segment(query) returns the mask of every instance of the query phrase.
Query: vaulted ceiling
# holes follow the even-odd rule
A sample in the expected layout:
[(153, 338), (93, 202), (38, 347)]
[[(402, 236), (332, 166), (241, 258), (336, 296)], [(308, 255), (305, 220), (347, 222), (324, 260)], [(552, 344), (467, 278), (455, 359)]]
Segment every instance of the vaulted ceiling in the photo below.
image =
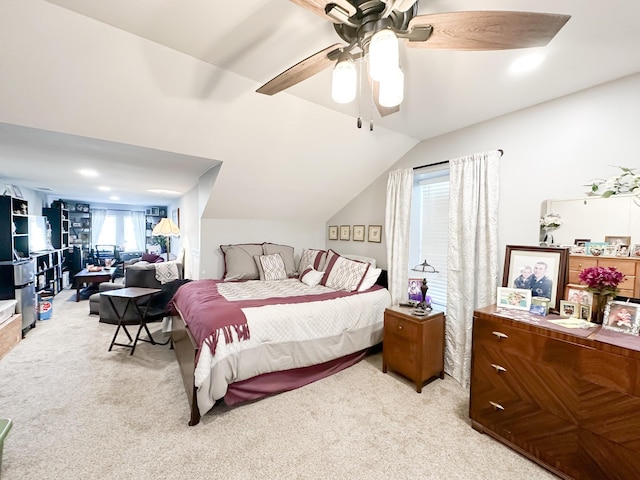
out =
[[(80, 187), (74, 172), (42, 168), (49, 154), (58, 159), (51, 147), (26, 149), (38, 144), (37, 130), (74, 136), (56, 139), (60, 143), (80, 141), (85, 147), (73, 168), (83, 163), (109, 173), (109, 180), (119, 187), (123, 203), (156, 200), (145, 189), (174, 187), (184, 193), (206, 170), (222, 163), (213, 193), (220, 217), (270, 218), (277, 210), (282, 218), (326, 219), (420, 141), (640, 71), (640, 31), (636, 24), (640, 14), (640, 3), (617, 0), (597, 5), (578, 0), (553, 1), (549, 0), (419, 0), (419, 14), (469, 10), (512, 10), (566, 14), (572, 17), (546, 48), (484, 52), (444, 51), (402, 48), (401, 61), (406, 80), (406, 93), (400, 112), (380, 119), (367, 98), (349, 105), (338, 105), (331, 100), (331, 68), (269, 98), (254, 92), (260, 85), (304, 58), (340, 40), (328, 21), (288, 0), (245, 0), (237, 3), (218, 0), (6, 0), (0, 6), (0, 58), (4, 72), (0, 79), (0, 123), (0, 138), (13, 148), (0, 150), (1, 176), (34, 188), (45, 186), (60, 192)], [(513, 61), (535, 51), (547, 55), (539, 69), (518, 76), (508, 72)], [(7, 137), (13, 125), (32, 128), (25, 148)], [(91, 200), (93, 184), (73, 192)], [(111, 143), (96, 143), (95, 157), (87, 150), (92, 138)], [(356, 129), (356, 117), (362, 116), (365, 128)], [(117, 157), (119, 146), (130, 150)]]

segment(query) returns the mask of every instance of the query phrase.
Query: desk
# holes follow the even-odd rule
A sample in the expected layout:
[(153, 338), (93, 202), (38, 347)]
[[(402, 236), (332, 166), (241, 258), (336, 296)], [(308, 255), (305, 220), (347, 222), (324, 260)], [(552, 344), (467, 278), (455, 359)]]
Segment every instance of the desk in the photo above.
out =
[[(138, 341), (146, 341), (153, 344), (158, 344), (154, 340), (146, 324), (146, 318), (150, 302), (148, 300), (143, 312), (136, 302), (146, 299), (149, 300), (155, 294), (161, 291), (161, 289), (134, 287), (127, 287), (125, 288), (101, 292), (101, 295), (106, 295), (110, 303), (113, 310), (118, 318), (118, 323), (116, 331), (109, 347), (110, 352), (115, 345), (131, 348), (130, 356), (133, 355), (136, 345)], [(140, 321), (138, 332), (133, 340), (126, 327), (124, 320), (126, 313), (130, 306), (135, 309)], [(116, 343), (116, 339), (119, 332), (121, 327), (122, 328), (132, 344)], [(126, 304), (121, 314), (115, 306), (114, 298), (122, 299)], [(148, 339), (139, 338), (143, 327), (148, 335)]]
[(76, 287), (76, 302), (78, 302), (80, 297), (80, 290), (82, 286), (86, 283), (94, 284), (98, 283), (106, 282), (110, 281), (115, 270), (116, 269), (108, 268), (100, 271), (90, 272), (85, 269), (82, 270), (74, 276), (74, 279)]

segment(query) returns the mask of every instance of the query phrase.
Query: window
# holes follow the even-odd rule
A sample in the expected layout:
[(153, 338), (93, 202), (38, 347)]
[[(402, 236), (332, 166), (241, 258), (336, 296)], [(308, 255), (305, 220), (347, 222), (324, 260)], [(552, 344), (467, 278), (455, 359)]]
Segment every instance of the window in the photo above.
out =
[[(424, 169), (414, 175), (414, 185), (412, 205), (410, 256), (410, 268), (425, 261), (434, 267), (437, 273), (425, 273), (429, 289), (427, 293), (432, 299), (432, 304), (440, 309), (446, 310), (447, 282), (448, 231), (449, 215), (449, 169), (447, 165)], [(410, 278), (422, 276), (423, 275), (410, 269), (409, 273)]]
[(122, 248), (124, 252), (141, 251), (145, 251), (144, 245), (138, 245), (136, 238), (134, 222), (131, 212), (125, 211), (120, 211), (108, 210), (105, 219), (104, 223), (98, 237), (96, 245), (114, 245)]

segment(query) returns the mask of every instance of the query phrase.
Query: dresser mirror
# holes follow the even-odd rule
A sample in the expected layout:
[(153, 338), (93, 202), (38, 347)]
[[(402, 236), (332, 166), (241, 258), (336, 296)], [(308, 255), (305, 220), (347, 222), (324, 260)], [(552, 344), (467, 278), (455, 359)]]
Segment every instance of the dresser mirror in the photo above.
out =
[(572, 245), (576, 239), (589, 239), (594, 242), (603, 242), (607, 236), (631, 236), (631, 244), (640, 244), (640, 206), (637, 197), (630, 195), (623, 195), (604, 198), (595, 196), (567, 199), (554, 199), (542, 201), (541, 216), (550, 213), (559, 214), (562, 220), (562, 226), (552, 231), (555, 245)]

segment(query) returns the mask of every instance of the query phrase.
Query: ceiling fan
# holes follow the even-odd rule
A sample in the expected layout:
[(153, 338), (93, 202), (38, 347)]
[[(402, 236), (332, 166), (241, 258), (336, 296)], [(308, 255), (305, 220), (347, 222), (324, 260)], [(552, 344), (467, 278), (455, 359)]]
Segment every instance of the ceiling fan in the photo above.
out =
[(357, 76), (354, 61), (365, 58), (368, 65), (368, 75), (375, 104), (382, 117), (397, 112), (402, 99), (403, 76), (398, 59), (398, 39), (404, 39), (405, 46), (416, 48), (460, 50), (500, 50), (546, 46), (571, 16), (557, 14), (510, 11), (467, 11), (418, 15), (418, 0), (290, 0), (294, 3), (315, 13), (332, 22), (335, 30), (344, 43), (336, 43), (310, 56), (281, 73), (259, 88), (258, 93), (272, 95), (288, 88), (334, 65), (332, 96), (336, 102), (347, 103), (355, 98)]

